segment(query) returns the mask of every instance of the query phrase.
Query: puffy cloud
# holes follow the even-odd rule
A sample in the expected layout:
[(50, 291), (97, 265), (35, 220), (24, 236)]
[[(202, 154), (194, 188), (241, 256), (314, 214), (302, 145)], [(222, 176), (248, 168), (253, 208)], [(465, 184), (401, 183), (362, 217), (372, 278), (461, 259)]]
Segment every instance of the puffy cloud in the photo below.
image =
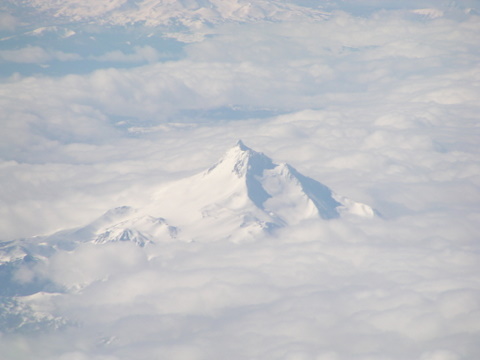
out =
[[(148, 359), (153, 355), (177, 354), (202, 359), (229, 356), (234, 359), (266, 357), (271, 358), (286, 358), (291, 357), (344, 359), (377, 357), (395, 359), (446, 356), (471, 357), (479, 351), (474, 337), (478, 332), (479, 300), (475, 280), (478, 269), (478, 255), (456, 243), (455, 239), (443, 242), (427, 241), (428, 229), (415, 233), (413, 228), (403, 234), (396, 230), (404, 225), (395, 222), (374, 224), (378, 234), (368, 234), (368, 226), (331, 223), (304, 225), (303, 234), (299, 229), (289, 230), (276, 238), (248, 244), (234, 244), (222, 242), (205, 244), (185, 243), (163, 244), (159, 247), (136, 248), (131, 244), (113, 244), (103, 247), (89, 245), (79, 250), (79, 258), (72, 254), (61, 254), (51, 263), (50, 276), (74, 284), (83, 281), (81, 291), (32, 302), (38, 307), (45, 302), (56, 308), (55, 313), (83, 323), (82, 327), (68, 329), (62, 334), (47, 334), (42, 337), (52, 348), (52, 353), (60, 354), (65, 347), (54, 340), (58, 335), (68, 342), (69, 352), (80, 346), (83, 353), (93, 358), (107, 354), (120, 359), (129, 358), (134, 354), (140, 359)], [(66, 269), (60, 260), (74, 261)], [(42, 345), (29, 342), (32, 351)], [(396, 234), (389, 240), (385, 233)]]
[[(472, 17), (460, 23), (442, 19), (429, 21), (428, 26), (421, 22), (409, 21), (397, 16), (365, 20), (341, 13), (322, 23), (288, 24), (235, 25), (218, 30), (219, 34), (200, 43), (187, 46), (185, 60), (154, 64), (130, 70), (105, 69), (86, 76), (69, 76), (57, 79), (28, 78), (3, 85), (5, 117), (8, 126), (20, 136), (8, 137), (4, 144), (33, 140), (39, 136), (60, 137), (62, 141), (90, 142), (94, 139), (110, 139), (119, 127), (112, 126), (118, 118), (127, 118), (132, 126), (168, 120), (188, 120), (192, 114), (205, 112), (208, 119), (210, 109), (225, 107), (245, 109), (262, 109), (279, 112), (299, 111), (307, 108), (360, 107), (374, 99), (385, 99), (377, 107), (396, 109), (400, 106), (406, 107), (405, 112), (421, 109), (413, 104), (475, 105), (476, 87), (464, 85), (476, 75), (474, 57), (460, 59), (459, 54), (471, 53), (475, 45), (471, 41), (479, 31)], [(125, 57), (119, 53), (102, 55), (107, 58), (127, 60), (145, 58), (152, 60), (149, 48), (145, 47)], [(455, 28), (456, 36), (439, 36)], [(27, 94), (23, 100), (11, 94)], [(44, 123), (32, 131), (33, 123)], [(55, 118), (55, 129), (52, 129), (51, 118)], [(352, 27), (356, 36), (351, 37)]]

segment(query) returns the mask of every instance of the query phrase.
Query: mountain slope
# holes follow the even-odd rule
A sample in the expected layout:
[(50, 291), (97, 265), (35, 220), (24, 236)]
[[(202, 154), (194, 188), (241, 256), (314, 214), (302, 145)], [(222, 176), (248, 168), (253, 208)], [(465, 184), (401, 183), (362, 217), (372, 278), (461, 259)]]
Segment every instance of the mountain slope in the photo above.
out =
[(158, 242), (179, 240), (188, 241), (213, 241), (227, 239), (238, 241), (255, 238), (278, 228), (298, 224), (305, 220), (314, 219), (329, 220), (352, 215), (364, 217), (374, 217), (376, 213), (372, 208), (334, 193), (331, 189), (317, 181), (301, 174), (290, 165), (283, 163), (278, 164), (268, 157), (247, 147), (242, 141), (238, 141), (216, 164), (201, 173), (161, 187), (152, 196), (152, 201), (141, 209), (124, 206), (110, 210), (93, 222), (82, 227), (60, 231), (48, 236), (9, 242), (0, 244), (0, 262), (5, 263), (22, 260), (26, 256), (47, 258), (58, 250), (74, 250), (78, 244), (89, 242), (99, 244), (112, 242), (129, 241), (141, 246)]
[(159, 240), (165, 240), (174, 239), (177, 233), (177, 229), (167, 223), (167, 221), (163, 218), (146, 215), (138, 210), (128, 206), (122, 206), (108, 211), (103, 215), (91, 223), (83, 227), (59, 232), (47, 237), (44, 241), (59, 248), (67, 249), (73, 248), (79, 243), (92, 242), (98, 244), (103, 244), (111, 242), (130, 241), (142, 247), (149, 243), (155, 242)]
[(201, 173), (174, 183), (159, 190), (155, 196), (153, 202), (148, 208), (149, 213), (160, 214), (182, 228), (184, 233), (198, 239), (203, 238), (202, 233), (228, 238), (237, 238), (247, 235), (253, 235), (279, 227), (297, 224), (304, 220), (317, 218), (326, 220), (338, 218), (347, 214), (352, 214), (372, 218), (376, 213), (368, 206), (337, 195), (326, 186), (301, 174), (288, 164), (276, 164), (270, 158), (247, 147), (241, 140), (232, 148), (212, 167)]

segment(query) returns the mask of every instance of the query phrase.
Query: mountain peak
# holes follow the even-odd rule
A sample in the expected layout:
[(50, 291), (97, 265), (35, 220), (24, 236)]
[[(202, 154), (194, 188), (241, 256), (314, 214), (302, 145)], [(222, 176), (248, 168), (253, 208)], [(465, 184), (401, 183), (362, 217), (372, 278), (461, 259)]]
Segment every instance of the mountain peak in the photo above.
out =
[(234, 173), (239, 178), (246, 177), (250, 177), (254, 175), (261, 175), (265, 169), (271, 169), (275, 166), (270, 158), (261, 153), (255, 151), (244, 144), (242, 140), (238, 140), (236, 144), (226, 152), (222, 158), (212, 167), (206, 171), (207, 174), (214, 173), (218, 174), (222, 173), (227, 174)]
[(244, 159), (244, 158), (248, 160), (248, 159), (260, 156), (267, 158), (266, 156), (261, 153), (259, 153), (247, 146), (245, 144), (242, 140), (239, 139), (235, 144), (235, 145), (228, 150), (227, 151), (224, 155), (220, 161), (221, 162), (226, 159), (229, 158), (234, 158), (237, 160)]
[(253, 150), (246, 146), (240, 138), (235, 145), (234, 148), (236, 148), (240, 150), (241, 151), (253, 151)]
[(378, 213), (369, 206), (336, 194), (327, 186), (302, 174), (286, 163), (275, 163), (268, 157), (262, 153), (254, 151), (239, 140), (214, 166), (202, 173), (169, 184), (158, 190), (152, 202), (142, 209), (125, 206), (112, 209), (93, 222), (85, 226), (58, 232), (44, 238), (48, 246), (40, 248), (37, 240), (26, 246), (23, 243), (18, 255), (12, 247), (9, 259), (17, 259), (40, 249), (45, 254), (54, 252), (58, 249), (70, 251), (82, 242), (91, 242), (99, 244), (129, 241), (141, 246), (160, 241), (169, 241), (177, 238), (177, 233), (181, 234), (180, 238), (188, 240), (230, 239), (237, 241), (281, 227), (298, 224), (305, 220), (320, 219), (329, 220), (351, 215), (365, 217), (374, 217)]

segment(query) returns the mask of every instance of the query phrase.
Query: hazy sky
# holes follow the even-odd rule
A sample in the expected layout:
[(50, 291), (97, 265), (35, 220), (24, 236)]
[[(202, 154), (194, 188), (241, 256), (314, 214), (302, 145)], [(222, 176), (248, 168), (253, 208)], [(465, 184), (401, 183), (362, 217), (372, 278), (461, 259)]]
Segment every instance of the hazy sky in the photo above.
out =
[[(480, 314), (479, 253), (480, 193), (480, 104), (480, 1), (253, 1), (247, 10), (243, 1), (178, 1), (176, 11), (194, 19), (172, 28), (159, 21), (162, 7), (156, 8), (157, 23), (124, 28), (108, 25), (148, 14), (125, 5), (110, 13), (96, 1), (85, 2), (86, 8), (73, 7), (74, 1), (43, 2), (67, 17), (33, 16), (14, 2), (0, 6), (0, 240), (45, 234), (88, 223), (112, 207), (124, 205), (143, 206), (163, 184), (208, 169), (237, 139), (279, 161), (284, 161), (339, 193), (377, 208), (385, 218), (365, 221), (325, 221), (304, 223), (259, 242), (236, 245), (224, 241), (207, 244), (171, 243), (145, 250), (130, 244), (84, 245), (73, 253), (61, 252), (35, 272), (71, 290), (68, 294), (21, 299), (26, 303), (79, 325), (61, 333), (0, 335), (0, 347), (6, 348), (7, 359), (304, 359), (327, 360), (374, 359), (464, 360), (480, 357)], [(75, 12), (89, 15), (88, 22), (75, 18)], [(209, 24), (195, 22), (203, 16), (211, 20)], [(26, 3), (40, 6), (42, 2), (33, 0)]]

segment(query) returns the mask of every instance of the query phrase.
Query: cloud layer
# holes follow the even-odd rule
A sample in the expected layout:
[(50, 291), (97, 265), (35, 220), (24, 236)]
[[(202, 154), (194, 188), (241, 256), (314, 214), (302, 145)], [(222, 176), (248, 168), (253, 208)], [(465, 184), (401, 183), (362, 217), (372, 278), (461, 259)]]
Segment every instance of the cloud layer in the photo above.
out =
[[(140, 248), (130, 244), (83, 245), (74, 252), (59, 252), (48, 261), (18, 272), (17, 280), (27, 283), (37, 276), (66, 290), (65, 294), (38, 294), (18, 299), (26, 306), (57, 319), (67, 319), (69, 326), (60, 332), (0, 335), (0, 347), (6, 359), (249, 359), (385, 359), (456, 360), (477, 358), (480, 353), (478, 342), (480, 318), (478, 229), (480, 194), (478, 130), (480, 63), (478, 48), (480, 21), (471, 4), (442, 6), (433, 1), (411, 2), (379, 1), (351, 2), (329, 3), (333, 13), (327, 19), (222, 24), (209, 29), (210, 35), (196, 42), (184, 45), (181, 59), (162, 61), (158, 48), (139, 45), (131, 54), (120, 50), (97, 55), (96, 61), (149, 62), (133, 68), (105, 68), (83, 75), (25, 76), (20, 73), (0, 81), (0, 228), (2, 241), (87, 224), (110, 208), (123, 205), (145, 206), (158, 186), (208, 168), (240, 137), (251, 147), (279, 161), (285, 161), (339, 193), (376, 207), (385, 219), (305, 222), (253, 243), (171, 243)], [(0, 52), (3, 60), (30, 62), (65, 60), (75, 53), (27, 45)], [(8, 30), (15, 28), (11, 17)]]
[[(410, 19), (395, 12), (365, 18), (339, 13), (326, 21), (302, 24), (290, 23), (227, 26), (219, 29), (216, 36), (186, 47), (186, 59), (128, 69), (103, 69), (87, 75), (71, 75), (57, 78), (16, 76), (1, 83), (2, 119), (1, 152), (6, 168), (3, 176), (10, 178), (24, 169), (33, 177), (43, 178), (35, 169), (47, 174), (46, 167), (24, 164), (48, 162), (65, 164), (74, 177), (85, 176), (94, 184), (99, 179), (120, 179), (123, 175), (140, 180), (148, 175), (137, 169), (133, 176), (128, 167), (139, 157), (144, 164), (154, 161), (158, 172), (192, 172), (209, 165), (240, 136), (258, 148), (288, 161), (324, 181), (330, 181), (343, 189), (353, 188), (346, 178), (362, 182), (365, 176), (370, 178), (362, 191), (379, 192), (378, 200), (393, 202), (397, 209), (384, 209), (387, 214), (401, 212), (402, 205), (420, 210), (423, 206), (413, 204), (418, 196), (416, 191), (411, 205), (405, 204), (407, 197), (394, 195), (396, 188), (388, 185), (401, 181), (415, 188), (417, 180), (429, 187), (458, 179), (462, 184), (451, 191), (440, 191), (438, 196), (453, 198), (462, 197), (461, 203), (477, 201), (476, 130), (478, 63), (475, 40), (479, 30), (475, 15), (454, 21), (446, 18), (432, 19)], [(3, 210), (15, 213), (18, 206), (22, 208), (17, 220), (11, 219), (3, 232), (9, 237), (27, 235), (23, 212), (36, 207), (30, 194), (26, 206), (20, 205), (20, 195)], [(228, 119), (254, 117), (257, 109), (264, 111), (261, 119), (235, 123)], [(60, 202), (67, 195), (62, 192), (63, 179), (53, 187)], [(226, 109), (214, 124), (210, 119), (216, 109)], [(9, 182), (17, 195), (29, 190), (16, 188), (18, 180)], [(36, 189), (38, 194), (48, 193), (48, 189)], [(197, 154), (194, 161), (187, 160), (193, 153)], [(73, 162), (84, 167), (67, 166)], [(174, 122), (189, 123), (178, 127)], [(68, 189), (76, 185), (69, 181)], [(26, 180), (27, 189), (32, 181)], [(262, 132), (252, 131), (260, 127)]]
[[(478, 256), (471, 247), (441, 238), (427, 240), (425, 230), (410, 226), (410, 234), (401, 235), (400, 224), (389, 224), (395, 239), (387, 239), (384, 234), (370, 234), (365, 230), (335, 222), (312, 225), (289, 231), (277, 238), (240, 246), (223, 242), (209, 244), (173, 243), (147, 249), (148, 257), (142, 249), (132, 244), (86, 245), (71, 254), (59, 253), (42, 272), (64, 286), (80, 289), (68, 295), (30, 299), (29, 303), (38, 308), (53, 307), (56, 313), (82, 325), (62, 331), (63, 343), (58, 343), (56, 333), (31, 336), (26, 347), (22, 348), (11, 336), (6, 337), (8, 350), (30, 359), (46, 358), (37, 351), (61, 354), (60, 358), (76, 355), (80, 358), (97, 358), (127, 359), (133, 357), (147, 359), (157, 356), (200, 359), (230, 357), (234, 359), (254, 358), (347, 359), (387, 358), (466, 359), (478, 353), (478, 289), (475, 285), (478, 271)], [(375, 229), (382, 229), (385, 225), (375, 224)]]

